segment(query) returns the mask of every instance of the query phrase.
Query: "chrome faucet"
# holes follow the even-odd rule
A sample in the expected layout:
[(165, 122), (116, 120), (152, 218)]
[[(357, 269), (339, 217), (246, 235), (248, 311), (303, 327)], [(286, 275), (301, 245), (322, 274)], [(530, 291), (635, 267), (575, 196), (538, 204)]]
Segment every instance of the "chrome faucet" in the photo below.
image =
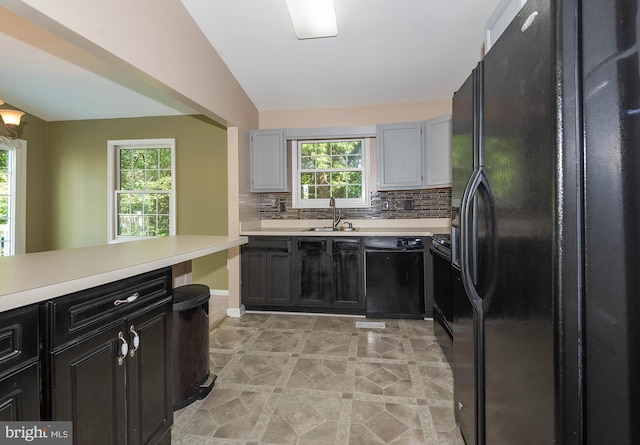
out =
[(332, 226), (335, 230), (341, 220), (341, 217), (339, 216), (336, 217), (336, 213), (335, 200), (333, 196), (331, 196), (329, 202), (329, 206), (334, 209), (333, 210), (333, 222)]

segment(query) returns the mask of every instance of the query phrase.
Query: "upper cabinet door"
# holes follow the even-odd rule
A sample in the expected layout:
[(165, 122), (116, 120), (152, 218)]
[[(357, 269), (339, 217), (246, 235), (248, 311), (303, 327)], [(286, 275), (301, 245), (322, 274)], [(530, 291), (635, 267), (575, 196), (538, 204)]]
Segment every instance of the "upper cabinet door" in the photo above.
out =
[(250, 136), (251, 140), (250, 145), (251, 192), (281, 192), (288, 191), (286, 146), (285, 133), (283, 129), (271, 129), (269, 130), (250, 130)]
[(377, 125), (377, 153), (378, 175), (378, 190), (396, 190), (424, 188), (426, 183), (424, 172), (424, 158), (422, 126), (422, 122), (412, 122), (408, 123), (386, 124)]
[(451, 133), (452, 129), (451, 124), (452, 120), (450, 115), (447, 115), (429, 120), (424, 123), (427, 183), (427, 187), (433, 188), (451, 186), (452, 181), (451, 162)]

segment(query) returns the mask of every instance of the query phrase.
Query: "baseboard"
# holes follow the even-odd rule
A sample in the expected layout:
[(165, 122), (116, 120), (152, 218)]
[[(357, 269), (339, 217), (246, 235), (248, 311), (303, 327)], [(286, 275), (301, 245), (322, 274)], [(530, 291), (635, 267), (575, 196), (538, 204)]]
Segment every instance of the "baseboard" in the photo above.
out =
[(245, 309), (244, 305), (240, 305), (240, 307), (238, 308), (228, 308), (227, 311), (227, 315), (230, 317), (235, 318), (239, 318), (245, 313)]
[(213, 296), (224, 296), (228, 297), (229, 295), (229, 291), (224, 289), (210, 289), (210, 295)]

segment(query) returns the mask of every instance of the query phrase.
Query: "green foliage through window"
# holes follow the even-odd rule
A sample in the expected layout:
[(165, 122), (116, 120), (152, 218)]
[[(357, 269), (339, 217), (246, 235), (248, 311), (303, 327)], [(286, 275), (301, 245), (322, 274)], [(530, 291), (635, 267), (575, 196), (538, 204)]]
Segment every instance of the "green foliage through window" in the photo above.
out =
[(300, 196), (303, 200), (326, 199), (333, 197), (339, 199), (363, 199), (363, 140), (342, 140), (340, 141), (312, 141), (299, 143), (300, 169)]
[(117, 232), (119, 236), (168, 236), (170, 232), (170, 192), (172, 188), (172, 156), (170, 148), (161, 147), (157, 148), (119, 148), (119, 171), (120, 185), (117, 194)]
[(11, 229), (10, 225), (12, 192), (12, 180), (11, 176), (12, 154), (11, 150), (0, 149), (0, 257), (11, 254), (11, 250), (9, 245), (11, 242)]

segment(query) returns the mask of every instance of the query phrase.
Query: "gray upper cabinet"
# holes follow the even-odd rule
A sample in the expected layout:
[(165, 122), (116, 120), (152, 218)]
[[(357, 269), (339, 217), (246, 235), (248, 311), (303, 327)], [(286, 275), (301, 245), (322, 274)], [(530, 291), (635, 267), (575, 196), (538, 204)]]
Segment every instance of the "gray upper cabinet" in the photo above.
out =
[(445, 115), (427, 121), (377, 125), (377, 138), (378, 190), (396, 190), (446, 187), (451, 185), (451, 115)]
[(424, 122), (424, 131), (426, 166), (426, 177), (427, 187), (432, 188), (451, 186), (451, 115), (444, 115)]
[(288, 191), (287, 164), (285, 131), (281, 129), (271, 129), (267, 130), (250, 130), (250, 156), (251, 192), (281, 192)]
[(422, 122), (410, 122), (408, 123), (382, 124), (377, 126), (377, 148), (378, 190), (395, 190), (425, 188), (426, 180), (423, 170), (424, 158)]

